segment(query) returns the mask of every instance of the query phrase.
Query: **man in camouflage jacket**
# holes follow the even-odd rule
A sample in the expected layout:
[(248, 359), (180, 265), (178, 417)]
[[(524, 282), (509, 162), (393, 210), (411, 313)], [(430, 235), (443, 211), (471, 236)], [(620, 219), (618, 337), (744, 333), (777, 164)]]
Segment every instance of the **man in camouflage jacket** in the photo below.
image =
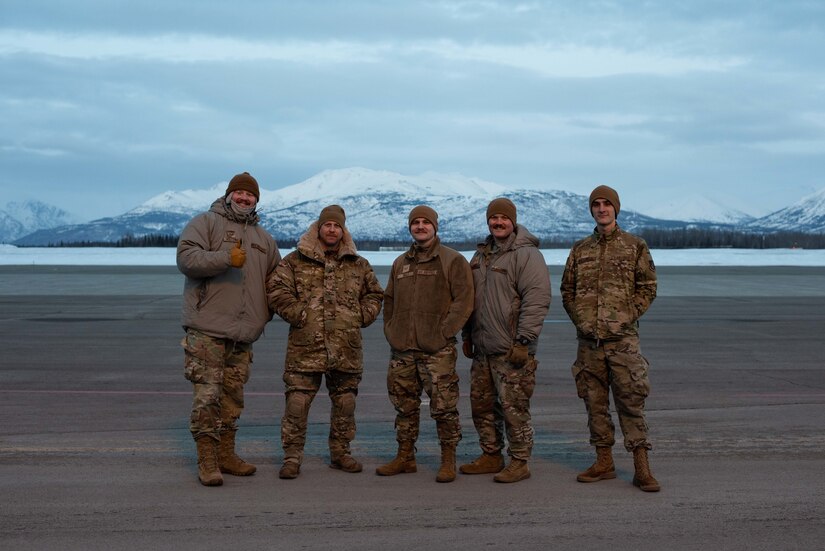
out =
[(271, 315), (266, 303), (265, 280), (281, 259), (277, 244), (268, 232), (261, 227), (255, 210), (259, 197), (259, 188), (255, 179), (245, 172), (232, 178), (223, 197), (217, 198), (208, 211), (193, 218), (182, 231), (177, 248), (177, 267), (186, 276), (181, 320), (186, 333), (182, 343), (185, 353), (185, 377), (194, 384), (194, 396), (189, 428), (197, 444), (199, 479), (205, 485), (222, 485), (221, 472), (241, 476), (254, 474), (256, 468), (236, 455), (234, 450), (237, 421), (244, 406), (243, 387), (249, 378), (252, 359), (252, 343), (258, 339)]
[[(493, 480), (503, 483), (517, 482), (531, 476), (528, 465), (533, 445), (533, 430), (530, 413), (530, 399), (534, 391), (537, 363), (535, 356), (537, 344), (551, 300), (549, 272), (543, 256), (538, 248), (539, 240), (517, 221), (516, 206), (508, 198), (496, 198), (487, 206), (487, 218), (490, 234), (471, 260), (475, 291), (475, 304), (473, 314), (462, 332), (464, 355), (474, 360), (471, 367), (471, 405), (474, 424), (477, 430), (482, 454), (473, 462), (461, 466), (460, 471), (465, 474), (497, 473)], [(509, 463), (505, 469), (502, 453), (505, 429), (507, 435)]]
[(267, 281), (266, 290), (270, 308), (290, 324), (284, 374), (286, 402), (281, 429), (284, 463), (279, 473), (280, 478), (291, 479), (298, 477), (303, 457), (309, 409), (324, 376), (332, 405), (329, 439), (331, 467), (348, 472), (360, 472), (363, 466), (350, 455), (350, 444), (356, 433), (355, 414), (356, 398), (362, 374), (362, 344), (361, 329), (372, 324), (381, 310), (383, 291), (368, 261), (358, 254), (350, 233), (345, 227), (345, 212), (338, 204), (323, 208), (320, 216), (299, 240), (295, 251), (287, 255)]
[(656, 297), (657, 283), (655, 266), (645, 240), (621, 230), (616, 220), (620, 210), (618, 192), (607, 186), (599, 186), (589, 195), (590, 212), (596, 222), (596, 227), (592, 235), (575, 243), (568, 257), (561, 282), (562, 304), (576, 328), (578, 340), (577, 358), (572, 368), (578, 394), (586, 405), (591, 444), (596, 448), (597, 458), (592, 466), (577, 476), (579, 482), (593, 482), (616, 477), (611, 449), (614, 443), (614, 427), (609, 410), (609, 390), (612, 392), (624, 439), (624, 447), (634, 455), (635, 475), (632, 483), (645, 491), (657, 491), (661, 488), (650, 471), (647, 453), (651, 447), (644, 412), (645, 398), (649, 395), (648, 363), (639, 349), (638, 321)]
[(389, 463), (377, 468), (377, 474), (387, 476), (417, 471), (413, 447), (419, 435), (421, 396), (423, 390), (430, 399), (430, 415), (434, 419), (441, 448), (441, 465), (436, 477), (437, 482), (451, 482), (456, 478), (455, 452), (462, 435), (457, 407), (459, 395), (459, 378), (456, 372), (456, 334), (466, 321), (472, 309), (472, 279), (467, 260), (458, 252), (441, 244), (438, 235), (438, 214), (425, 204), (412, 209), (408, 217), (408, 228), (414, 240), (410, 248), (393, 262), (385, 294), (384, 333), (391, 347), (391, 356), (387, 377), (388, 394), (397, 414), (395, 424), (399, 454)]

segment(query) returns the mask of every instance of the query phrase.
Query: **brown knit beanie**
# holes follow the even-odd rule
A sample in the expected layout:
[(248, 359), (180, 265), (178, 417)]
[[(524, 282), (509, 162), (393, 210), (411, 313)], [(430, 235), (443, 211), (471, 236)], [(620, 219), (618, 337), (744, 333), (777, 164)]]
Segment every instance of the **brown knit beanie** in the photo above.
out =
[(507, 198), (502, 197), (492, 200), (489, 204), (487, 210), (487, 221), (493, 216), (497, 214), (503, 215), (510, 219), (514, 225), (517, 223), (517, 214), (516, 207), (512, 201)]
[(319, 228), (325, 223), (331, 221), (335, 222), (344, 229), (345, 226), (346, 216), (343, 208), (338, 205), (334, 204), (326, 207), (321, 211), (318, 221)]
[(438, 215), (436, 211), (430, 207), (425, 205), (418, 205), (411, 210), (408, 219), (408, 228), (416, 218), (424, 218), (432, 223), (436, 232), (438, 231)]
[(589, 200), (589, 208), (592, 214), (592, 204), (597, 199), (604, 199), (614, 206), (616, 216), (618, 216), (620, 209), (620, 202), (618, 194), (615, 190), (605, 185), (600, 185), (591, 192)]
[(230, 181), (224, 196), (226, 197), (232, 192), (238, 190), (244, 190), (252, 194), (256, 197), (256, 201), (260, 199), (259, 187), (257, 181), (247, 172), (243, 172), (243, 173), (235, 175)]

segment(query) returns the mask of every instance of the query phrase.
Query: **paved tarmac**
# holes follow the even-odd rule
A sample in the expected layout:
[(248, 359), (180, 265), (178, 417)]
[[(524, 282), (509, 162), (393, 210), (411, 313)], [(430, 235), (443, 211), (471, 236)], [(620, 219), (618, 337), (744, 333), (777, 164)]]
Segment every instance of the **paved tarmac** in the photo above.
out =
[[(320, 394), (313, 405), (306, 460), (298, 480), (277, 479), (281, 456), (279, 432), (283, 403), (281, 375), (287, 324), (274, 320), (255, 347), (255, 361), (239, 435), (240, 452), (259, 467), (251, 478), (226, 477), (224, 487), (206, 488), (197, 483), (194, 446), (187, 428), (192, 388), (182, 377), (179, 316), (182, 277), (170, 267), (0, 267), (0, 420), (0, 549), (425, 549), (474, 550), (509, 545), (512, 549), (745, 550), (824, 549), (825, 542), (825, 268), (659, 268), (661, 294), (642, 322), (642, 347), (651, 364), (652, 393), (647, 405), (653, 445), (651, 464), (664, 489), (648, 495), (631, 486), (632, 460), (617, 444), (618, 479), (591, 484), (576, 483), (574, 474), (591, 464), (584, 407), (576, 395), (569, 369), (575, 354), (574, 332), (557, 300), (558, 268), (552, 268), (554, 299), (539, 346), (540, 371), (532, 408), (536, 437), (531, 479), (512, 485), (494, 484), (490, 476), (460, 476), (451, 484), (435, 483), (439, 451), (433, 423), (424, 407), (418, 453), (419, 473), (386, 478), (373, 475), (374, 468), (394, 456), (393, 410), (384, 389), (388, 351), (379, 322), (365, 331), (365, 372), (358, 403), (358, 433), (352, 449), (365, 465), (364, 473), (349, 474), (327, 468), (328, 397)], [(459, 359), (462, 395), (460, 406), (464, 436), (459, 448), (460, 463), (479, 453), (469, 410), (469, 360)]]

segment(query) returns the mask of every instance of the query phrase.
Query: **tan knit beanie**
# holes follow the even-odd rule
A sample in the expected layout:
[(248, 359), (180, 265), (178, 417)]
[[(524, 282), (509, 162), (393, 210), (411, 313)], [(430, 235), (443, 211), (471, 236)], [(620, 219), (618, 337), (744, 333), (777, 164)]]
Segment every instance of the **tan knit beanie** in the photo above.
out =
[(517, 212), (516, 207), (512, 201), (507, 198), (502, 197), (492, 200), (489, 204), (487, 210), (487, 221), (493, 216), (497, 214), (503, 215), (510, 219), (514, 225), (517, 223)]
[(225, 193), (225, 198), (232, 192), (238, 190), (244, 190), (253, 194), (256, 198), (256, 201), (260, 199), (259, 187), (257, 181), (247, 172), (243, 172), (243, 173), (235, 175), (230, 181)]
[(614, 206), (616, 216), (618, 216), (620, 209), (620, 202), (618, 194), (614, 189), (605, 185), (600, 185), (591, 192), (589, 200), (589, 209), (592, 213), (592, 204), (597, 199), (604, 199)]
[(325, 223), (329, 221), (335, 222), (344, 229), (345, 226), (346, 216), (343, 208), (338, 205), (334, 204), (326, 207), (321, 211), (318, 221), (319, 228)]
[(416, 218), (424, 218), (432, 223), (436, 232), (438, 231), (438, 215), (436, 211), (430, 207), (425, 205), (418, 205), (411, 210), (408, 219), (408, 228)]

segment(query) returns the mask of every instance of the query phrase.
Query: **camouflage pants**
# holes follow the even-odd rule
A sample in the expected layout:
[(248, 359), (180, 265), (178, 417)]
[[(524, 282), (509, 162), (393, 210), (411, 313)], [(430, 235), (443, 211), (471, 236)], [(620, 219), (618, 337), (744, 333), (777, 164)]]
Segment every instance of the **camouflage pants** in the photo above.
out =
[(184, 377), (193, 383), (193, 402), (190, 420), (190, 431), (195, 439), (205, 435), (219, 441), (221, 432), (237, 429), (237, 420), (240, 416), (244, 406), (243, 386), (249, 379), (252, 360), (252, 345), (209, 336), (195, 330), (189, 329), (181, 343), (185, 353)]
[(479, 435), (480, 446), (485, 453), (493, 454), (498, 453), (504, 448), (504, 436), (505, 428), (508, 445), (507, 454), (515, 459), (528, 460), (532, 452), (534, 431), (531, 423), (530, 402), (535, 386), (535, 375), (538, 363), (533, 356), (522, 368), (516, 368), (501, 355), (490, 355), (476, 354), (471, 367), (471, 406), (474, 425)]
[(320, 387), (322, 376), (325, 376), (326, 386), (332, 403), (330, 419), (330, 429), (328, 443), (331, 457), (335, 458), (350, 453), (350, 442), (354, 439), (356, 431), (355, 413), (358, 388), (362, 374), (333, 370), (325, 373), (286, 371), (283, 377), (286, 393), (286, 404), (281, 426), (281, 437), (285, 462), (302, 463), (306, 438), (308, 416), (311, 404)]
[(610, 447), (615, 443), (614, 434), (615, 429), (609, 410), (609, 393), (611, 389), (624, 439), (624, 446), (629, 452), (638, 447), (651, 448), (648, 439), (648, 427), (645, 421), (644, 410), (645, 398), (649, 395), (648, 362), (640, 353), (639, 337), (629, 337), (616, 341), (596, 341), (580, 339), (576, 360), (571, 370), (575, 379), (578, 396), (583, 399), (587, 410), (591, 445), (598, 447)]
[(388, 369), (387, 382), (389, 397), (397, 413), (395, 423), (397, 442), (417, 441), (419, 434), (421, 395), (423, 390), (430, 399), (430, 415), (435, 420), (438, 437), (442, 445), (456, 445), (461, 439), (461, 429), (457, 407), (459, 396), (459, 378), (455, 369), (457, 355), (454, 341), (433, 354), (416, 351), (407, 351), (401, 352), (393, 350)]

